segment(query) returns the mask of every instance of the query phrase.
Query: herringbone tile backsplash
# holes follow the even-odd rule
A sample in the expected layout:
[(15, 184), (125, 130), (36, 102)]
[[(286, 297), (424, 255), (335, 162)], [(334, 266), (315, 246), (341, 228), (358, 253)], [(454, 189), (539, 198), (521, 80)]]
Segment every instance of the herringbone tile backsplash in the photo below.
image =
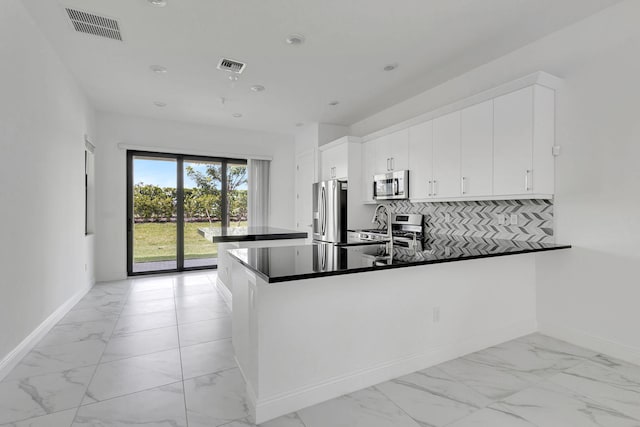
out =
[[(553, 202), (549, 200), (500, 200), (496, 201), (442, 202), (438, 203), (412, 203), (408, 201), (399, 201), (391, 202), (391, 211), (395, 213), (416, 213), (424, 215), (425, 233), (433, 235), (444, 235), (451, 236), (517, 240), (546, 243), (554, 243), (553, 220)], [(511, 225), (511, 215), (517, 215), (517, 225)], [(504, 225), (499, 225), (499, 215), (504, 215), (505, 221)]]

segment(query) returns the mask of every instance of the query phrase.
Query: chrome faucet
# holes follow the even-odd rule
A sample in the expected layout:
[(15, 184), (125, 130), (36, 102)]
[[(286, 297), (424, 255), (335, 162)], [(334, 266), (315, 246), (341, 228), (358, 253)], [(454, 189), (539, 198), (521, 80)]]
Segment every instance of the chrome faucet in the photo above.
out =
[(378, 218), (378, 215), (380, 208), (384, 208), (386, 212), (387, 218), (387, 240), (385, 243), (386, 254), (393, 258), (393, 245), (392, 222), (392, 215), (388, 205), (380, 204), (376, 206), (372, 220), (372, 223), (375, 223)]

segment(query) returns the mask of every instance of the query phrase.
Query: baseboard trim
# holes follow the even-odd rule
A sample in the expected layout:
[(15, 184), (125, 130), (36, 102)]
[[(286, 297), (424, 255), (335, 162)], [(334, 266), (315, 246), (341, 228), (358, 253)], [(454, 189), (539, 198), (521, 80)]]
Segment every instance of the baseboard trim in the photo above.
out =
[(640, 364), (640, 348), (634, 347), (583, 331), (556, 324), (547, 322), (541, 322), (540, 327), (540, 333), (598, 352), (621, 359), (622, 360), (636, 364)]
[(216, 280), (216, 286), (218, 290), (221, 294), (225, 302), (229, 309), (230, 310), (232, 310), (232, 294), (230, 290), (229, 289), (219, 277), (217, 277)]
[(255, 422), (259, 424), (273, 419), (285, 414), (349, 393), (359, 390), (442, 363), (455, 358), (538, 331), (535, 318), (513, 324), (492, 333), (474, 337), (461, 342), (444, 344), (424, 353), (418, 353), (382, 363), (371, 367), (298, 388), (289, 392), (255, 399)]
[(2, 381), (13, 369), (37, 344), (88, 292), (93, 287), (93, 283), (91, 282), (84, 288), (77, 292), (50, 315), (39, 325), (21, 342), (0, 361), (0, 381)]

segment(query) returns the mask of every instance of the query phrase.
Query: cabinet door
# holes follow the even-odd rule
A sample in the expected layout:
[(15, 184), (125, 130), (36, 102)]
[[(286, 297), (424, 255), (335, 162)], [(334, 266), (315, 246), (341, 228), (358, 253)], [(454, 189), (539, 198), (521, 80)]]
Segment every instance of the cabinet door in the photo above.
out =
[(424, 199), (429, 197), (431, 192), (431, 188), (433, 161), (433, 121), (428, 121), (415, 126), (410, 127), (408, 131), (409, 147), (409, 164), (408, 168), (410, 172), (409, 181), (409, 194), (412, 199)]
[(533, 87), (528, 87), (494, 99), (494, 195), (506, 195), (531, 193), (531, 183), (533, 131)]
[(390, 162), (390, 170), (407, 170), (409, 167), (408, 144), (408, 129), (403, 129), (389, 135), (387, 140)]
[(341, 145), (324, 150), (321, 153), (321, 180), (326, 180), (340, 178), (348, 178), (348, 148), (346, 143)]
[(375, 151), (375, 164), (374, 173), (377, 174), (387, 173), (390, 169), (390, 163), (391, 153), (389, 141), (390, 141), (389, 135), (386, 135), (369, 142), (372, 143)]
[(461, 111), (461, 196), (492, 196), (493, 182), (493, 99), (467, 108)]
[(374, 201), (373, 196), (373, 177), (375, 173), (375, 146), (373, 142), (365, 143), (362, 146), (362, 169), (363, 201), (368, 202)]
[(460, 111), (457, 111), (433, 120), (433, 194), (436, 198), (453, 197), (461, 196), (460, 185)]

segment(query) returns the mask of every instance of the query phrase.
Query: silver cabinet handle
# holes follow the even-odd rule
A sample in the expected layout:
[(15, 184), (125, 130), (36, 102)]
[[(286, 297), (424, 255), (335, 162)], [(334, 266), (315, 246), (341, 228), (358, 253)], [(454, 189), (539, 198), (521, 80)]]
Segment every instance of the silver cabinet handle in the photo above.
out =
[(428, 196), (432, 196), (432, 181), (428, 181)]
[(461, 177), (461, 193), (462, 195), (466, 194), (465, 184), (466, 180), (466, 177), (462, 176), (464, 177)]
[(531, 190), (530, 186), (529, 185), (529, 176), (532, 171), (530, 170), (526, 170), (525, 173), (525, 192), (527, 192)]
[(390, 171), (390, 158), (387, 158), (387, 171)]
[(392, 157), (390, 158), (391, 166), (391, 167), (392, 172), (395, 168), (395, 164), (394, 166), (395, 161), (393, 160), (396, 160)]
[(433, 194), (431, 195), (436, 196), (437, 194), (437, 180), (433, 180)]

